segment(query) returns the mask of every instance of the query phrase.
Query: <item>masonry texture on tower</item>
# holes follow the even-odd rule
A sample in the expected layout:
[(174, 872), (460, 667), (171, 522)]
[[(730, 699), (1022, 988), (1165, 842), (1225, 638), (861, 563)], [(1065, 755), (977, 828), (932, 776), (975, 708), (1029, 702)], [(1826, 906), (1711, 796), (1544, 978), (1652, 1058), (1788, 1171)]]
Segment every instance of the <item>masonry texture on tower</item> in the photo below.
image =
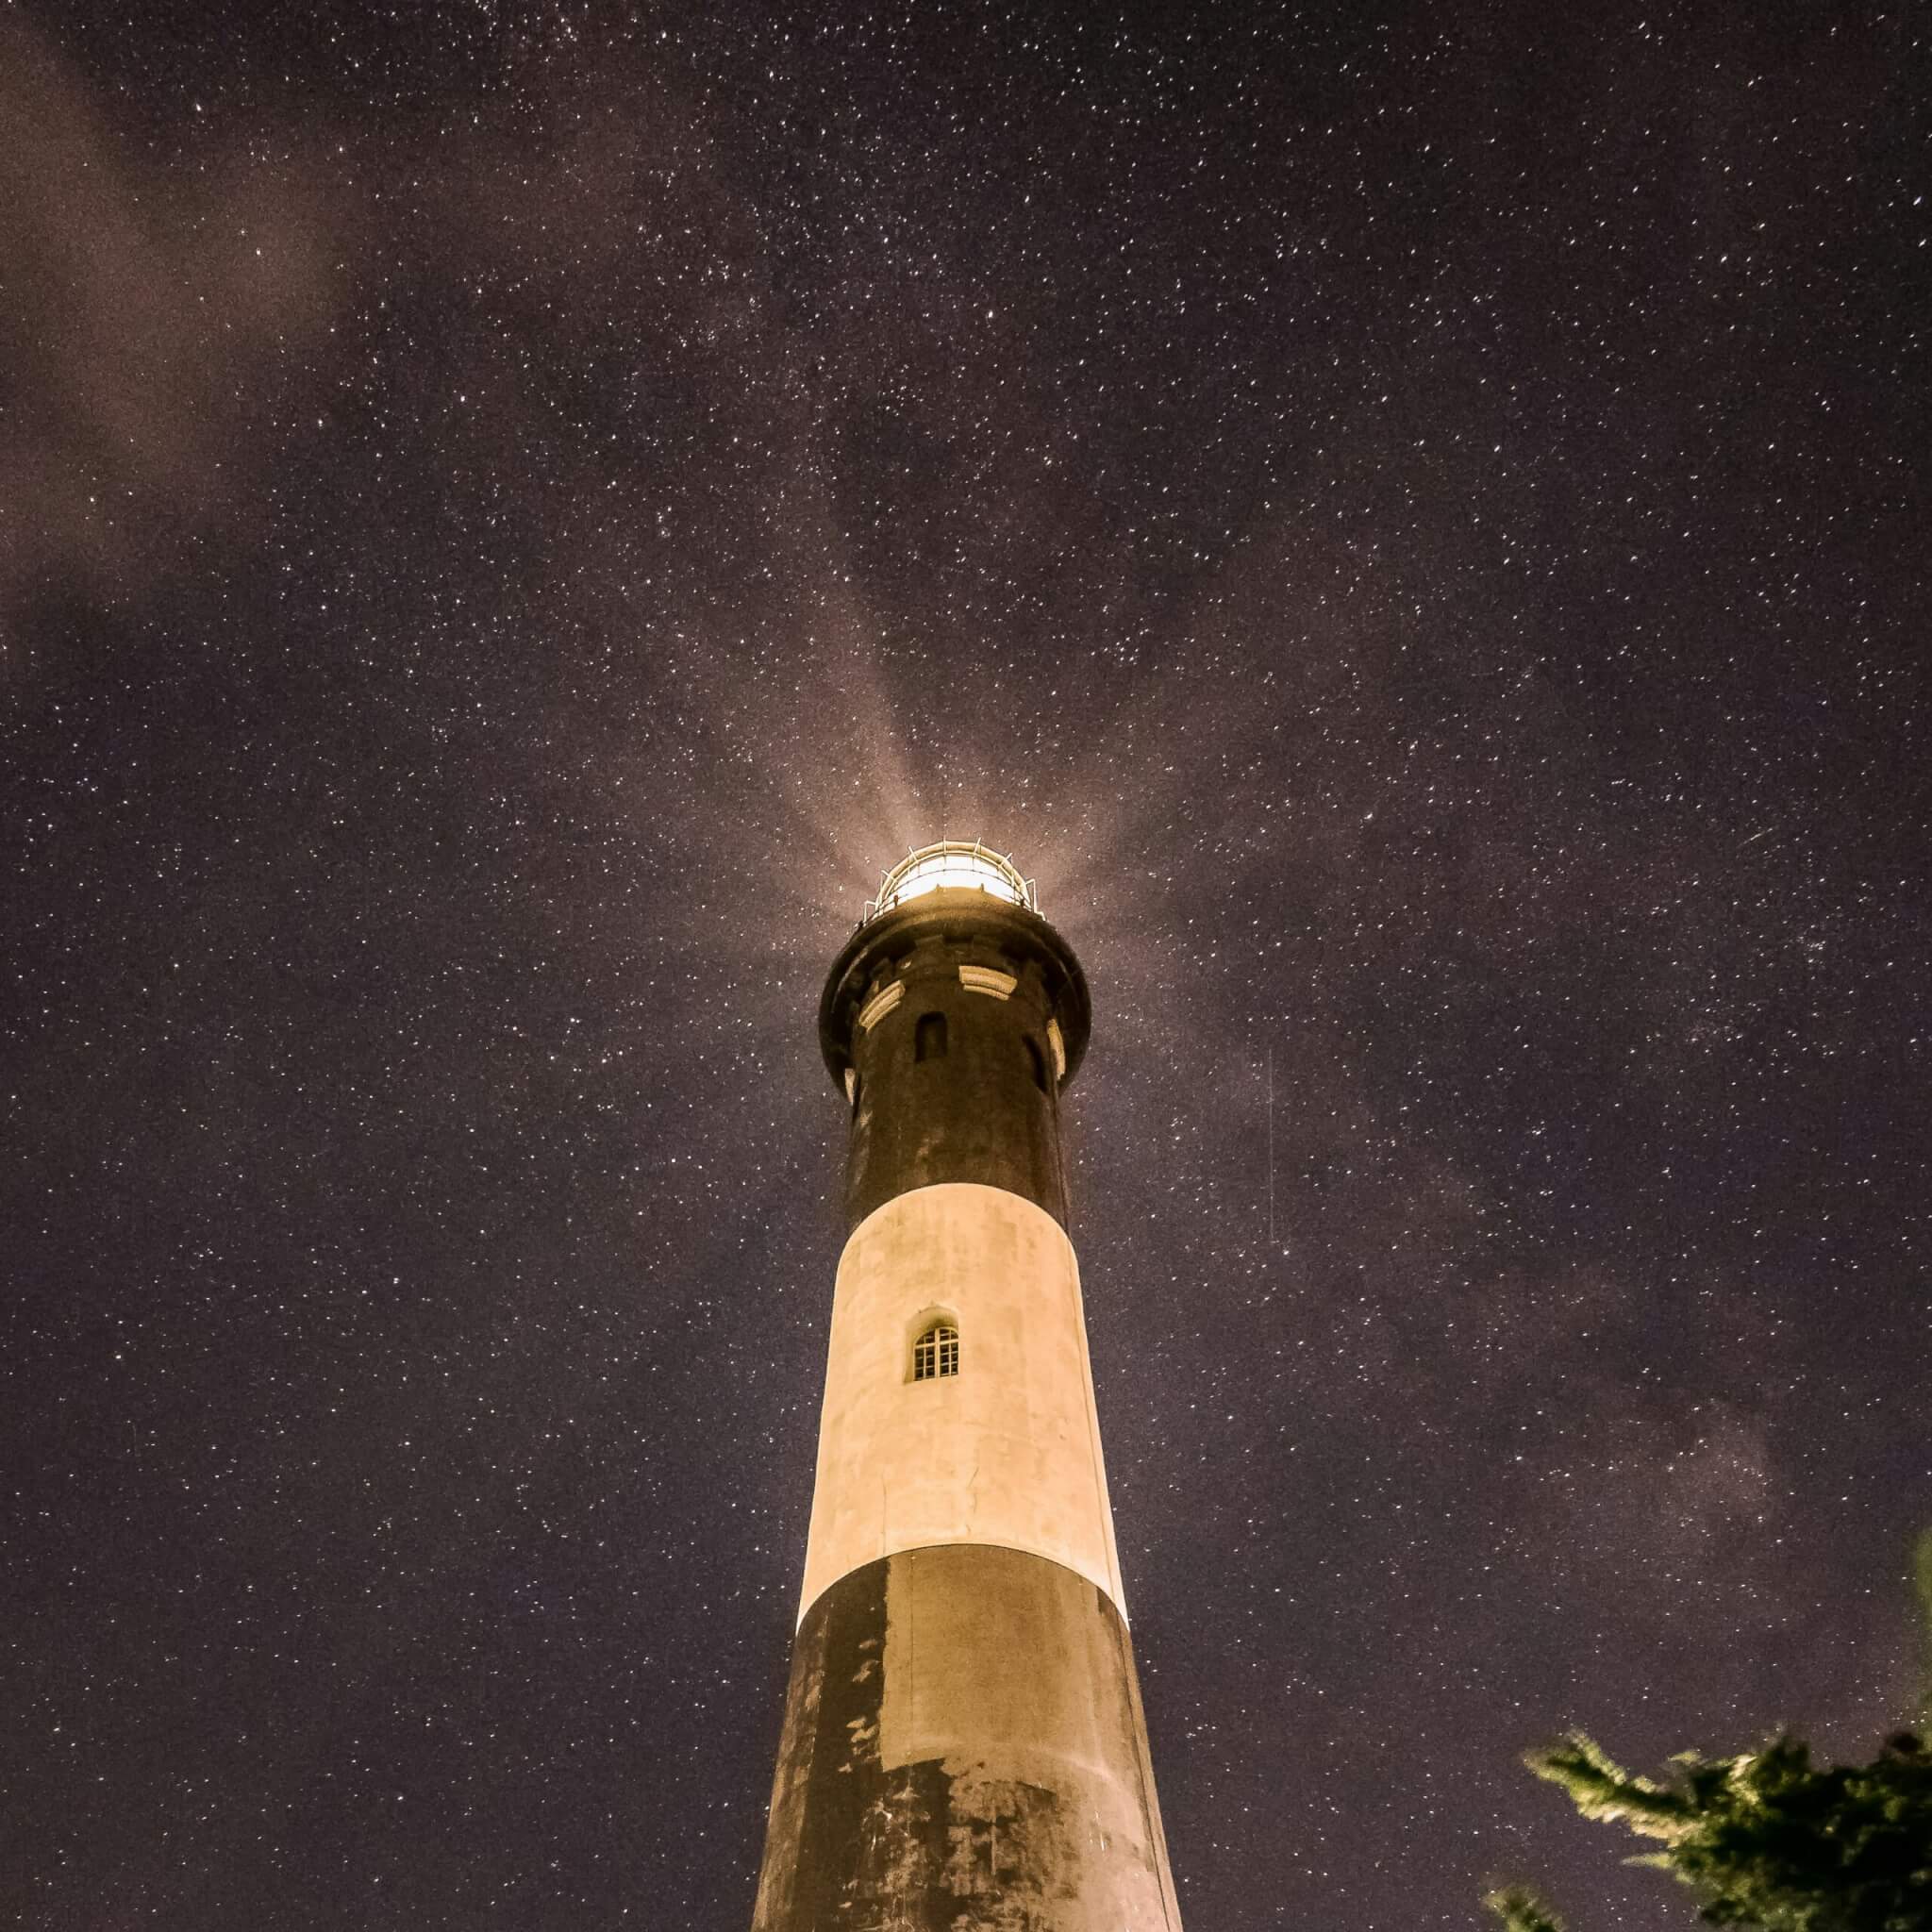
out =
[(1058, 1106), (1089, 1037), (1090, 998), (1079, 964), (1011, 863), (975, 846), (944, 844), (914, 854), (894, 870), (831, 970), (819, 1012), (821, 1048), (850, 1108), (845, 1247), (838, 1269), (805, 1580), (753, 1932), (1179, 1932), (1108, 1502), (1075, 1256), (1070, 1243)]

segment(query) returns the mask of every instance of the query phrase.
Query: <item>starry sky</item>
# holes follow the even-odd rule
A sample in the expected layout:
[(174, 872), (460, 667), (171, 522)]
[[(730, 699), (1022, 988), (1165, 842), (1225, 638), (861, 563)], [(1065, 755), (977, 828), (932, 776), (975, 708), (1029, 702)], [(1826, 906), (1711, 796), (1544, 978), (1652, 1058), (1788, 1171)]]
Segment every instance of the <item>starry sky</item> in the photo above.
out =
[(1520, 1752), (1577, 1723), (1631, 1763), (1803, 1727), (1830, 1754), (1868, 1754), (1913, 1701), (1907, 1541), (1928, 1518), (1926, 504), (1925, 19), (1877, 7), (1341, 5), (1270, 8), (27, 5), (0, 15), (0, 934), (5, 938), (0, 1398), (0, 1914), (61, 1932), (743, 1927), (749, 1921), (808, 1517), (844, 1120), (812, 1037), (819, 981), (884, 865), (947, 834), (1012, 849), (1090, 971), (1095, 1043), (1066, 1107), (1101, 1420), (1174, 1871), (1191, 1930), (1473, 1927), (1490, 1878), (1540, 1880), (1583, 1932), (1665, 1932), (1690, 1908), (1518, 1767)]

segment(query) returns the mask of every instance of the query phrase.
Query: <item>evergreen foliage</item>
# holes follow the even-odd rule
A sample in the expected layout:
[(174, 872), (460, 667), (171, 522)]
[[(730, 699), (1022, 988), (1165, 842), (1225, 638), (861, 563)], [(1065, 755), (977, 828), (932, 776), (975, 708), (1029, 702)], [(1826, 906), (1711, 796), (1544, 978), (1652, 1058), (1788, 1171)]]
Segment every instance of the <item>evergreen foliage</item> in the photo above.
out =
[[(1566, 1790), (1585, 1816), (1624, 1824), (1665, 1848), (1635, 1861), (1669, 1871), (1697, 1894), (1705, 1920), (1713, 1924), (1763, 1928), (1763, 1932), (1932, 1932), (1932, 1758), (1912, 1733), (1899, 1733), (1868, 1766), (1814, 1768), (1805, 1742), (1785, 1737), (1756, 1753), (1718, 1760), (1683, 1753), (1668, 1784), (1629, 1774), (1580, 1733), (1528, 1757), (1530, 1769)], [(1512, 1932), (1532, 1931), (1507, 1919)]]
[(1508, 1887), (1492, 1890), (1485, 1896), (1484, 1905), (1501, 1921), (1506, 1932), (1567, 1932), (1563, 1922), (1545, 1907), (1534, 1893), (1524, 1888)]
[[(1891, 1736), (1871, 1765), (1814, 1768), (1807, 1743), (1789, 1735), (1754, 1753), (1721, 1759), (1681, 1753), (1665, 1783), (1624, 1772), (1590, 1738), (1578, 1732), (1524, 1758), (1533, 1773), (1563, 1789), (1585, 1817), (1624, 1824), (1664, 1848), (1630, 1861), (1668, 1871), (1695, 1893), (1707, 1923), (1772, 1932), (1932, 1932), (1932, 1756), (1913, 1730)], [(1932, 1529), (1915, 1541), (1912, 1567), (1924, 1645), (1921, 1720), (1932, 1724)], [(1560, 1922), (1527, 1890), (1512, 1888), (1491, 1891), (1484, 1903), (1508, 1932), (1564, 1932)]]

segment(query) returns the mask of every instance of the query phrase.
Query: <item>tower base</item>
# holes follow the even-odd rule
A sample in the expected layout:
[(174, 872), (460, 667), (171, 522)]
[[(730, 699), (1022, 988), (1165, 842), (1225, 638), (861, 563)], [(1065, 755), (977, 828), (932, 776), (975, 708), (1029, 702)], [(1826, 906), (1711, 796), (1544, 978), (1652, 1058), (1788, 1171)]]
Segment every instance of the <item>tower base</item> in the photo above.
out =
[(1045, 1558), (992, 1545), (947, 1544), (904, 1552), (851, 1571), (814, 1600), (797, 1633), (753, 1932), (957, 1932), (982, 1927), (1015, 1932), (1180, 1932), (1127, 1629), (1112, 1601), (1091, 1581)]

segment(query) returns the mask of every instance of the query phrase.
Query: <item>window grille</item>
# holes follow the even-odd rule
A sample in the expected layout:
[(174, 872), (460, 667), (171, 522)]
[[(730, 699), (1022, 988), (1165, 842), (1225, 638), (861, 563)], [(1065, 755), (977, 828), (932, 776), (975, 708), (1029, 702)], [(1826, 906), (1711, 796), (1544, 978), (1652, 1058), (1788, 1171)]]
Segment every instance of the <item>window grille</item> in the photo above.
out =
[(917, 1381), (958, 1374), (959, 1362), (959, 1337), (958, 1327), (945, 1324), (934, 1324), (920, 1336), (913, 1347), (913, 1379)]

